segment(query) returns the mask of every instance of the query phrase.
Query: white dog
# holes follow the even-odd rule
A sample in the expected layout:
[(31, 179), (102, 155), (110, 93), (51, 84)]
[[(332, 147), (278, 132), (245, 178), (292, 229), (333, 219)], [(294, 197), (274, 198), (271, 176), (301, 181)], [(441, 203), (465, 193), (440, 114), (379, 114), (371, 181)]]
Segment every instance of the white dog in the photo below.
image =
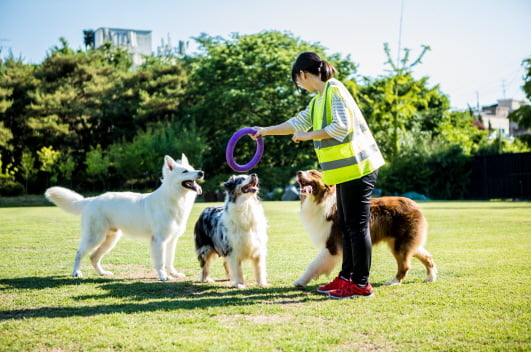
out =
[(151, 241), (151, 253), (152, 261), (161, 281), (166, 281), (172, 277), (184, 277), (184, 274), (177, 272), (173, 265), (176, 245), (178, 239), (185, 230), (188, 218), (197, 194), (201, 194), (202, 190), (196, 181), (204, 177), (203, 171), (194, 170), (183, 153), (179, 163), (165, 155), (162, 171), (163, 177), (161, 186), (152, 193), (144, 194), (128, 192), (110, 192), (94, 197), (86, 198), (68, 189), (60, 187), (52, 187), (46, 190), (45, 194), (46, 198), (67, 212), (77, 215), (81, 215), (81, 240), (75, 259), (73, 270), (73, 277), (82, 277), (80, 263), (85, 254), (93, 251), (90, 259), (97, 273), (101, 275), (112, 275), (111, 272), (103, 270), (100, 263), (103, 256), (115, 246), (123, 232), (135, 238), (141, 238)]
[(242, 269), (242, 261), (250, 259), (253, 265), (256, 279), (259, 286), (263, 287), (267, 286), (266, 272), (267, 230), (266, 219), (263, 208), (258, 198), (258, 177), (255, 173), (249, 176), (245, 175), (233, 176), (224, 184), (226, 196), (224, 205), (206, 208), (201, 214), (195, 225), (195, 246), (202, 270), (201, 282), (214, 282), (210, 277), (209, 269), (211, 262), (218, 255), (224, 257), (225, 270), (234, 283), (234, 287), (241, 288), (245, 287)]

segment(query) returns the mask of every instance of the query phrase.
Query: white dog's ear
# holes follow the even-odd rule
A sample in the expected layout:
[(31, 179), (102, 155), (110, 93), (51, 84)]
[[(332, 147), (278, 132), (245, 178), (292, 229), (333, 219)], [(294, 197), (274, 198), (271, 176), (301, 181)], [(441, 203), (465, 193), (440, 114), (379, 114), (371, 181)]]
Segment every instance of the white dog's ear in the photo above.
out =
[(176, 164), (175, 160), (169, 156), (167, 154), (164, 158), (164, 164), (163, 171), (164, 169), (168, 169), (171, 171), (175, 168)]
[(190, 166), (189, 162), (185, 154), (183, 153), (182, 152), (180, 163), (181, 161), (181, 164), (186, 166)]

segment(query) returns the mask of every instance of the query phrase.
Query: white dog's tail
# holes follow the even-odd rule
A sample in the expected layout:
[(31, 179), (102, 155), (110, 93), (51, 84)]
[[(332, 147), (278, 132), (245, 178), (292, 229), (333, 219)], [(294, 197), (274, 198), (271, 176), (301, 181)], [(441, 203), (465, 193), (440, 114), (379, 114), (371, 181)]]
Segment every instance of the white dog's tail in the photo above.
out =
[(80, 215), (83, 209), (85, 202), (82, 202), (85, 198), (81, 195), (73, 191), (66, 188), (56, 186), (46, 189), (45, 196), (48, 200), (67, 212), (76, 215)]

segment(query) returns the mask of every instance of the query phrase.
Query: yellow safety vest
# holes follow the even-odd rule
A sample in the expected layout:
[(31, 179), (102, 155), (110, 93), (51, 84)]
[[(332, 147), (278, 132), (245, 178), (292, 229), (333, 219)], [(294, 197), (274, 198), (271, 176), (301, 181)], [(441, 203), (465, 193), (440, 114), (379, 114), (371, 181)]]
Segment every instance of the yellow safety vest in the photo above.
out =
[(318, 96), (314, 97), (310, 103), (310, 114), (312, 118), (314, 131), (321, 130), (332, 122), (332, 102), (333, 90), (338, 91), (346, 106), (352, 120), (351, 128), (342, 142), (332, 138), (314, 140), (314, 147), (318, 160), (323, 171), (323, 182), (328, 185), (337, 184), (360, 178), (373, 172), (385, 163), (382, 155), (375, 141), (361, 112), (347, 89), (337, 79), (330, 79), (326, 84), (321, 101), (317, 102)]

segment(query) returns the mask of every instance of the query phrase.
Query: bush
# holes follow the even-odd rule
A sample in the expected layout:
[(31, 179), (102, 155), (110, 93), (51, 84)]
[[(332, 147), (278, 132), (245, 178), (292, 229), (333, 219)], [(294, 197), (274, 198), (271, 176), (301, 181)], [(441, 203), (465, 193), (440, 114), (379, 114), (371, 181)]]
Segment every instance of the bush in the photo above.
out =
[(418, 139), (412, 144), (405, 144), (397, 158), (380, 169), (377, 187), (382, 188), (385, 195), (398, 195), (412, 191), (425, 195), (432, 199), (464, 199), (469, 181), (471, 157), (467, 155), (459, 144), (445, 145), (426, 136)]
[(21, 183), (8, 179), (0, 178), (0, 195), (3, 196), (18, 196), (23, 195), (25, 191), (24, 187)]
[(180, 123), (167, 124), (161, 123), (139, 132), (132, 142), (117, 143), (110, 146), (108, 152), (109, 157), (118, 174), (131, 185), (137, 187), (155, 186), (160, 183), (161, 171), (164, 161), (164, 155), (170, 155), (176, 160), (181, 159), (181, 153), (185, 154), (193, 167), (200, 169), (203, 162), (202, 156), (209, 150), (205, 142), (206, 138), (201, 131), (193, 125), (187, 126)]

